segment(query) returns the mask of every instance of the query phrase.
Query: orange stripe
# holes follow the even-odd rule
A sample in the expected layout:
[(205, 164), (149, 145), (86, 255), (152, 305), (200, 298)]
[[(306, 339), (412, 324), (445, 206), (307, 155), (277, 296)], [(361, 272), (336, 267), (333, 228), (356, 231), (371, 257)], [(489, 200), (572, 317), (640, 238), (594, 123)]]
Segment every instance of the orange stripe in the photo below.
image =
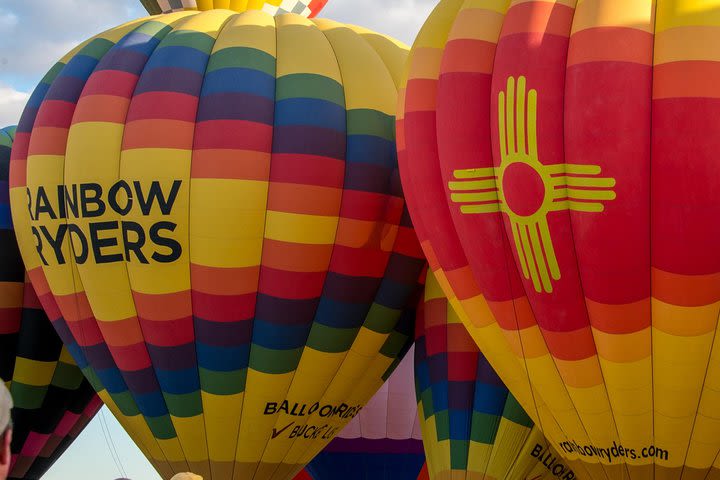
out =
[(412, 79), (408, 81), (408, 94), (406, 95), (405, 110), (405, 116), (413, 112), (434, 111), (436, 108), (437, 80), (423, 79)]
[(191, 177), (198, 178), (241, 179), (267, 181), (269, 177), (271, 153), (245, 150), (227, 149), (203, 149), (194, 151), (192, 164)]
[(502, 330), (509, 347), (518, 358), (538, 358), (549, 354), (548, 349), (544, 339), (538, 327), (534, 326), (520, 330)]
[(720, 98), (720, 91), (717, 87), (720, 83), (720, 63), (707, 61), (683, 61), (663, 64), (654, 66), (653, 99), (690, 97), (697, 98)]
[(273, 182), (270, 187), (267, 209), (272, 211), (314, 215), (337, 216), (339, 211), (343, 192), (342, 188), (325, 187), (321, 186)]
[(512, 6), (508, 11), (503, 24), (501, 37), (517, 34), (532, 33), (537, 33), (548, 35), (568, 36), (568, 25), (572, 24), (574, 9), (565, 5), (541, 1), (529, 1)]
[(119, 124), (124, 124), (129, 106), (130, 99), (112, 95), (93, 95), (82, 97), (80, 100), (73, 116), (73, 124), (85, 122), (107, 122)]
[(446, 271), (446, 277), (458, 299), (462, 300), (472, 298), (480, 294), (480, 290), (476, 283), (470, 267), (466, 265), (457, 269), (449, 271)]
[(36, 126), (33, 130), (32, 137), (28, 153), (28, 157), (35, 155), (65, 155), (68, 131), (66, 128), (50, 127), (40, 127)]
[(555, 358), (555, 363), (562, 379), (567, 386), (578, 388), (587, 388), (599, 385), (604, 384), (603, 378), (599, 363), (596, 357), (592, 357), (579, 360), (568, 361), (563, 359)]
[(636, 29), (617, 27), (599, 27), (579, 31), (571, 36), (568, 53), (567, 66), (584, 63), (595, 62), (627, 62), (645, 65), (652, 65), (653, 35)]
[(262, 261), (262, 265), (281, 270), (285, 270), (299, 272), (318, 272), (327, 270), (334, 245), (312, 245), (298, 244), (265, 239), (263, 248)]
[(127, 346), (145, 342), (144, 341), (143, 333), (140, 329), (137, 316), (117, 321), (99, 321), (98, 325), (102, 333), (106, 343), (111, 346)]
[(652, 296), (663, 302), (680, 306), (705, 306), (720, 301), (720, 273), (701, 275), (684, 275), (667, 272), (652, 267)]
[(584, 359), (594, 356), (596, 353), (595, 345), (590, 326), (587, 326), (574, 331), (558, 332), (542, 329), (543, 336), (545, 339), (548, 349), (555, 358), (572, 361)]
[(222, 268), (205, 266), (191, 263), (191, 279), (192, 289), (196, 291), (217, 295), (241, 295), (256, 292), (258, 286), (260, 266), (243, 267), (235, 268)]
[(184, 291), (162, 294), (150, 294), (133, 291), (133, 296), (138, 314), (145, 319), (153, 321), (163, 321), (180, 319), (191, 315), (192, 307), (190, 291), (186, 290)]
[(641, 331), (649, 327), (651, 322), (651, 310), (649, 298), (628, 304), (607, 304), (594, 301), (586, 298), (585, 300), (590, 320), (593, 328), (608, 334), (624, 334)]
[[(466, 72), (490, 74), (493, 70), (496, 44), (479, 40), (463, 39), (460, 39), (449, 42), (442, 61), (442, 73), (455, 72)], [(468, 52), (473, 53), (468, 56)]]
[(600, 357), (609, 361), (621, 363), (628, 363), (638, 361), (649, 357), (652, 353), (652, 348), (650, 328), (648, 327), (643, 330), (631, 333), (615, 334), (593, 329), (594, 338), (597, 351)]
[(503, 301), (495, 301), (488, 299), (488, 304), (496, 319), (503, 329), (510, 330), (524, 329), (537, 325), (536, 321), (527, 297), (524, 296), (513, 300)]
[(140, 148), (167, 148), (187, 150), (191, 150), (193, 142), (195, 124), (190, 122), (176, 120), (158, 119), (152, 119), (150, 120), (138, 120), (130, 122), (126, 124), (123, 148), (125, 150)]

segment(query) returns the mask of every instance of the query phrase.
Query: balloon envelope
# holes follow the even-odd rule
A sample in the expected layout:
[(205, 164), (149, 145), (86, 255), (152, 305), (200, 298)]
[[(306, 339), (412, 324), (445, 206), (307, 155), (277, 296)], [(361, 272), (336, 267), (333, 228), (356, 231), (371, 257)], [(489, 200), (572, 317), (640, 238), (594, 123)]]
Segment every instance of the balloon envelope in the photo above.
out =
[(402, 109), (403, 181), (414, 221), (434, 271), (487, 356), (523, 406), (563, 455), (584, 461), (589, 479), (702, 478), (718, 476), (720, 464), (720, 365), (714, 348), (718, 323), (720, 252), (716, 247), (718, 209), (716, 129), (720, 118), (716, 92), (698, 79), (709, 79), (719, 67), (714, 46), (720, 38), (720, 2), (632, 1), (597, 0), (581, 2), (464, 2), (442, 1), (416, 41), (408, 68), (410, 75)]
[(228, 9), (239, 12), (250, 10), (261, 10), (272, 15), (287, 13), (299, 14), (310, 18), (315, 17), (326, 4), (328, 0), (140, 0), (147, 11), (152, 15), (189, 10), (195, 10)]
[(572, 468), (556, 454), (481, 353), (444, 295), (435, 277), (429, 272), (423, 301), (418, 311), (416, 326), (415, 379), (423, 437), (427, 458), (427, 474), (429, 479), (465, 478), (470, 480), (479, 479), (527, 479), (576, 478)]
[(42, 309), (32, 287), (27, 279), (13, 230), (8, 199), (8, 172), (11, 149), (15, 134), (15, 127), (0, 128), (0, 252), (0, 357), (0, 381), (5, 381), (14, 399), (10, 479), (38, 479), (51, 467), (99, 410), (101, 403), (62, 343)]
[[(214, 10), (168, 14), (138, 20), (103, 33), (79, 46), (52, 69), (34, 93), (20, 123), (12, 164), (13, 215), (32, 279), (57, 330), (97, 391), (164, 478), (188, 470), (209, 479), (291, 479), (361, 408), (386, 379), (412, 341), (416, 290), (424, 262), (401, 197), (394, 144), (394, 115), (400, 71), (408, 49), (393, 40), (359, 28), (293, 15), (272, 16), (259, 11)], [(34, 206), (27, 208), (28, 189)]]
[(412, 347), (388, 380), (363, 409), (324, 450), (311, 461), (306, 468), (315, 480), (329, 480), (341, 478), (347, 480), (361, 480), (370, 478), (380, 480), (416, 480), (425, 459), (418, 417), (413, 376), (414, 349)]

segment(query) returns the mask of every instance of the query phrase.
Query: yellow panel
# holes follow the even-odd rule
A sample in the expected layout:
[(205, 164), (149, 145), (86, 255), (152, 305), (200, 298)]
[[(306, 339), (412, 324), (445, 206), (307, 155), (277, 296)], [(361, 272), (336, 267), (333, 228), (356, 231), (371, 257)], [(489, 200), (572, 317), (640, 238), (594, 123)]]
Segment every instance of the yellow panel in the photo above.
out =
[(334, 243), (335, 236), (337, 229), (338, 217), (330, 216), (310, 215), (291, 213), (272, 211), (268, 211), (267, 216), (265, 233), (265, 237), (269, 239), (294, 243), (322, 245), (330, 245)]
[(331, 20), (319, 19), (315, 22), (331, 44), (336, 56), (341, 73), (345, 95), (346, 110), (363, 109), (369, 109), (379, 111), (389, 115), (394, 115), (397, 101), (397, 90), (394, 82), (384, 63), (372, 47), (350, 28)]
[(243, 267), (260, 265), (265, 225), (268, 183), (259, 181), (208, 179), (191, 179), (190, 198), (190, 259), (192, 263), (215, 267)]
[(232, 47), (249, 47), (263, 51), (275, 57), (276, 53), (275, 44), (275, 23), (273, 17), (259, 10), (252, 10), (239, 15), (233, 16), (223, 29), (214, 46), (213, 52)]
[(337, 67), (337, 62), (328, 60), (336, 57), (328, 41), (318, 28), (307, 28), (314, 25), (310, 20), (298, 15), (282, 15), (275, 18), (277, 29), (278, 58), (282, 60), (278, 62), (276, 76), (279, 78), (286, 75), (304, 73), (310, 73), (330, 78), (342, 85), (343, 81)]
[(572, 33), (591, 28), (602, 27), (617, 27), (632, 28), (652, 33), (654, 29), (653, 18), (655, 6), (653, 0), (578, 0), (573, 20)]
[(720, 25), (720, 0), (657, 0), (656, 19), (655, 29), (656, 33), (675, 27), (699, 25), (710, 26), (716, 26)]
[(55, 361), (46, 362), (34, 360), (22, 357), (16, 357), (13, 375), (13, 382), (26, 385), (44, 387), (50, 384), (57, 364)]

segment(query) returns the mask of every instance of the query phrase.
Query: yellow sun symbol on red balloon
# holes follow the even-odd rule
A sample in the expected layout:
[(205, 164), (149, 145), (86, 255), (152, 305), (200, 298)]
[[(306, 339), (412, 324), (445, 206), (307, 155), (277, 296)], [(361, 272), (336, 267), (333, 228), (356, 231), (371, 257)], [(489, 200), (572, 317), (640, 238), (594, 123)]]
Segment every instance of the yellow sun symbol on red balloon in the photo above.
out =
[(526, 92), (526, 77), (520, 76), (516, 82), (512, 76), (507, 79), (507, 89), (498, 93), (498, 126), (501, 161), (498, 167), (454, 170), (454, 180), (448, 184), (453, 202), (461, 204), (460, 211), (465, 214), (477, 214), (503, 212), (509, 216), (515, 246), (524, 277), (531, 280), (536, 292), (553, 293), (552, 281), (560, 280), (561, 274), (547, 220), (549, 213), (568, 209), (583, 212), (603, 212), (604, 202), (615, 199), (615, 178), (600, 177), (601, 169), (598, 165), (560, 164), (545, 165), (539, 161), (537, 149), (537, 92), (534, 88)]

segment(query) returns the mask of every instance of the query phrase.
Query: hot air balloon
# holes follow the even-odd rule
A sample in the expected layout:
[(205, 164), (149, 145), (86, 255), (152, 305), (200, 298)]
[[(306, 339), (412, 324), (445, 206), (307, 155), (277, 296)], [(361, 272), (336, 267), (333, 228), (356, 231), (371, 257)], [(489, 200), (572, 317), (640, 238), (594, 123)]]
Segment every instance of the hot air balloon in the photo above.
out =
[(348, 423), (384, 382), (412, 342), (416, 291), (425, 262), (404, 206), (399, 184), (394, 141), (394, 111), (406, 48), (394, 40), (360, 28), (290, 14), (274, 17), (259, 11), (212, 10), (204, 12), (182, 12), (141, 19), (105, 32), (79, 46), (52, 69), (32, 96), (20, 122), (11, 165), (12, 209), (21, 249), (32, 280), (61, 337), (102, 398), (164, 478), (188, 470), (210, 479), (290, 479)]
[(448, 301), (434, 276), (429, 272), (423, 301), (418, 311), (416, 326), (415, 379), (422, 431), (427, 458), (427, 473), (430, 480), (457, 478), (474, 479), (535, 479), (576, 478), (570, 465), (555, 452), (483, 356)]
[(417, 405), (413, 377), (413, 349), (412, 347), (388, 380), (363, 409), (324, 450), (311, 461), (306, 468), (315, 480), (332, 480), (336, 479), (353, 480), (373, 479), (378, 480), (416, 480), (421, 469), (425, 459), (417, 413)]
[(716, 249), (718, 201), (716, 131), (720, 118), (714, 79), (719, 66), (716, 46), (720, 36), (720, 1), (490, 1), (464, 2), (442, 1), (416, 40), (408, 65), (409, 75), (398, 132), (403, 181), (411, 214), (433, 270), (484, 353), (530, 415), (564, 456), (583, 461), (590, 479), (679, 479), (716, 478), (720, 473), (720, 364), (714, 349), (720, 294), (715, 280), (720, 270), (720, 252)]
[(145, 9), (152, 15), (181, 11), (196, 10), (228, 9), (238, 12), (249, 10), (261, 10), (273, 15), (288, 13), (299, 14), (310, 18), (315, 17), (326, 4), (328, 0), (140, 0)]
[(0, 252), (0, 376), (0, 381), (5, 381), (14, 399), (12, 456), (9, 479), (39, 479), (62, 454), (98, 411), (101, 403), (62, 343), (42, 309), (32, 287), (27, 280), (13, 230), (8, 199), (8, 172), (11, 148), (15, 134), (15, 127), (0, 128)]

